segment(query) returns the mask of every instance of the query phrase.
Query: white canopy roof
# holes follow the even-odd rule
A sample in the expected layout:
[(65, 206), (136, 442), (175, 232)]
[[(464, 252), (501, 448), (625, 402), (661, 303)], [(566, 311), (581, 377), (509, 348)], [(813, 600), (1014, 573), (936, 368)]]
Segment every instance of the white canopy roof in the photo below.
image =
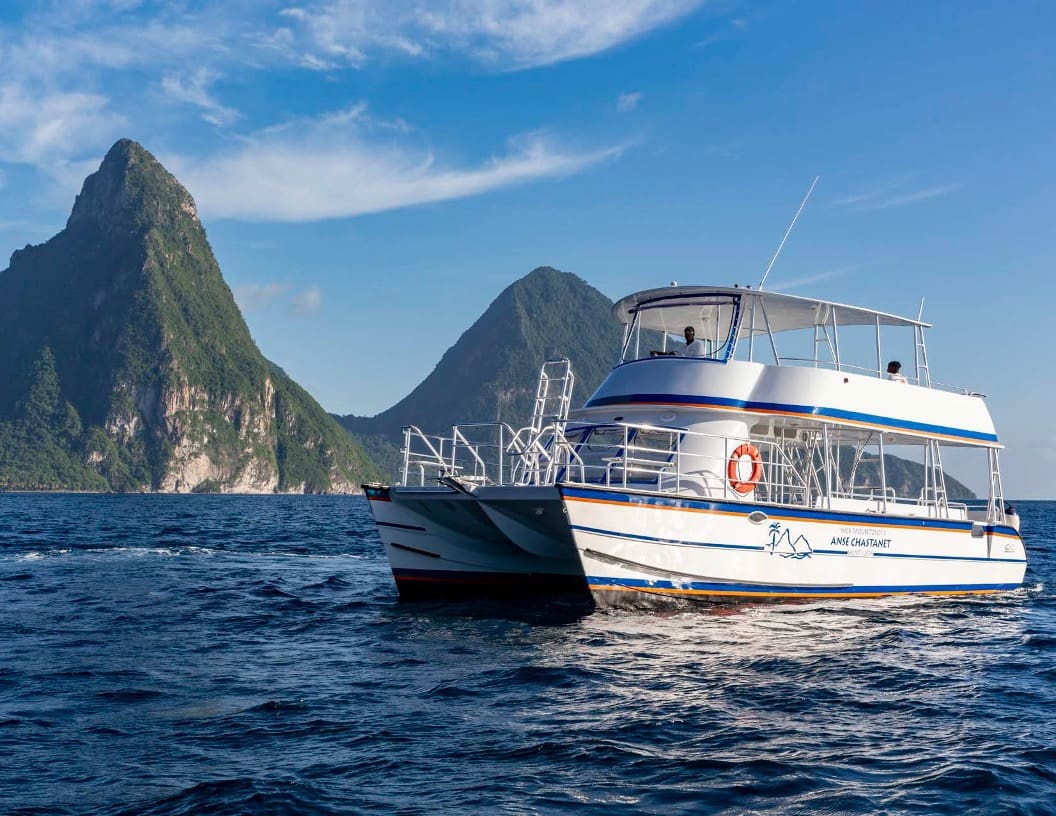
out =
[(613, 306), (613, 314), (621, 323), (628, 324), (632, 321), (636, 312), (642, 312), (642, 327), (671, 331), (679, 321), (660, 316), (671, 309), (683, 314), (713, 305), (715, 296), (741, 296), (742, 319), (739, 336), (747, 336), (750, 332), (750, 321), (744, 318), (751, 310), (753, 300), (766, 311), (766, 322), (758, 305), (754, 329), (757, 334), (765, 332), (767, 320), (773, 333), (832, 324), (835, 309), (837, 326), (860, 325), (904, 326), (920, 326), (928, 328), (931, 324), (874, 310), (826, 301), (748, 288), (703, 286), (671, 286), (637, 292), (621, 299)]

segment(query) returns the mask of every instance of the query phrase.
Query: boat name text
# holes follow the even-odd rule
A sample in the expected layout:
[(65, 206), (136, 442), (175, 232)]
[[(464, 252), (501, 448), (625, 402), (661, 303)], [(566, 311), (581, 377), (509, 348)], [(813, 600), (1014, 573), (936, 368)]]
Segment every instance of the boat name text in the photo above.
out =
[(834, 536), (831, 540), (831, 545), (839, 545), (857, 547), (890, 548), (893, 539), (887, 538), (864, 537), (858, 536)]

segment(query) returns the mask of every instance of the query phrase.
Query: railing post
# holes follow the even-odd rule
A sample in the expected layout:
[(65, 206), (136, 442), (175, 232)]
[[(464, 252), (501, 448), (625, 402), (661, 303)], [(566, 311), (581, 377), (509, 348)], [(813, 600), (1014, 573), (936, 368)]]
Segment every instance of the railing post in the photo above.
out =
[[(401, 481), (403, 486), (408, 486), (409, 482), (410, 439), (411, 437), (411, 431), (409, 427), (404, 427), (403, 465), (401, 469)], [(423, 479), (424, 482), (424, 474)]]

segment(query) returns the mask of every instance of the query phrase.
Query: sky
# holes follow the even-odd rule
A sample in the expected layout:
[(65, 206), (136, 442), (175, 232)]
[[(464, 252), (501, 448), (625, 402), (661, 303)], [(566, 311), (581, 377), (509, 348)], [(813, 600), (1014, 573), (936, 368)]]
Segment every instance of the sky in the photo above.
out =
[[(214, 251), (260, 348), (334, 413), (376, 414), (407, 394), (505, 287), (541, 264), (572, 272), (612, 298), (674, 281), (698, 284), (757, 283), (812, 179), (821, 179), (767, 281), (767, 288), (915, 316), (924, 298), (932, 378), (985, 393), (1001, 439), (1006, 496), (1056, 498), (1056, 436), (1034, 423), (1056, 400), (1056, 381), (1050, 361), (1056, 197), (1056, 3), (709, 2), (694, 0), (342, 0), (139, 2), (135, 0), (37, 0), (0, 6), (0, 254), (46, 240), (62, 228), (82, 182), (117, 138), (133, 138), (157, 156), (194, 195)], [(985, 474), (950, 468), (972, 487), (985, 491)]]

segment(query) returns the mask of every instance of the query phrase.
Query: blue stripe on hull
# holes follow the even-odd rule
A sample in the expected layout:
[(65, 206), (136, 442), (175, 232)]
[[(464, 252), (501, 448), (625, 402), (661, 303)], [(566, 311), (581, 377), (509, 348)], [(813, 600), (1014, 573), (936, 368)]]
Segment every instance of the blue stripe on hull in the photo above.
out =
[[(972, 521), (965, 521), (888, 516), (873, 514), (794, 508), (778, 505), (689, 498), (684, 496), (670, 497), (647, 493), (608, 489), (599, 489), (567, 484), (557, 486), (563, 498), (597, 500), (635, 504), (647, 504), (662, 507), (736, 514), (746, 516), (755, 511), (765, 512), (769, 517), (784, 519), (789, 518), (857, 524), (863, 526), (955, 530), (971, 530)], [(1015, 529), (1009, 526), (986, 526), (985, 532), (1019, 536)]]
[(884, 427), (986, 442), (998, 442), (996, 434), (975, 431), (839, 409), (826, 407), (745, 400), (709, 396), (656, 393), (645, 393), (601, 397), (588, 401), (585, 408), (629, 404), (682, 405), (689, 407), (705, 409), (711, 408), (734, 409), (763, 413), (795, 414), (802, 416), (851, 421)]
[(956, 594), (1017, 590), (1022, 584), (1017, 583), (973, 584), (945, 584), (892, 586), (888, 585), (841, 587), (781, 586), (763, 586), (752, 584), (695, 582), (681, 582), (677, 585), (672, 582), (659, 579), (614, 578), (602, 576), (588, 576), (587, 581), (592, 591), (656, 592), (674, 595), (713, 595), (771, 597), (847, 597), (877, 595), (943, 593)]

